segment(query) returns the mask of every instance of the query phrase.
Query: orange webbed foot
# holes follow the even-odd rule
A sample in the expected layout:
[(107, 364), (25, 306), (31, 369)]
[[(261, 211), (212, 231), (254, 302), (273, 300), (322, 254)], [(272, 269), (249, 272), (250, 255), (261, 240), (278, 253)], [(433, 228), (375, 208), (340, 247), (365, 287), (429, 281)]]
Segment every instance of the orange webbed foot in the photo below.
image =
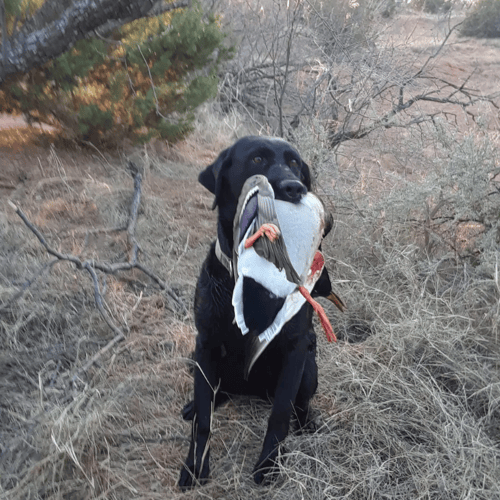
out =
[(276, 241), (280, 235), (280, 231), (278, 227), (274, 224), (270, 223), (266, 223), (261, 226), (254, 234), (245, 241), (245, 248), (247, 249), (254, 245), (254, 244), (260, 237), (264, 235), (272, 242)]

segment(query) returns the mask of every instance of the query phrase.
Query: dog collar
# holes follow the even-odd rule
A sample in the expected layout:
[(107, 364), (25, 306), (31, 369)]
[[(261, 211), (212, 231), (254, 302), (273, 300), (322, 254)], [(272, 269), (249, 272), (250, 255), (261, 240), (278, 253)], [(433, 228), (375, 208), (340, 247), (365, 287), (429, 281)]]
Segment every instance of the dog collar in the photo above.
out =
[(222, 251), (219, 238), (217, 238), (215, 248), (215, 252), (216, 256), (221, 263), (228, 271), (231, 277), (232, 275), (233, 277), (233, 264), (231, 258), (230, 258)]

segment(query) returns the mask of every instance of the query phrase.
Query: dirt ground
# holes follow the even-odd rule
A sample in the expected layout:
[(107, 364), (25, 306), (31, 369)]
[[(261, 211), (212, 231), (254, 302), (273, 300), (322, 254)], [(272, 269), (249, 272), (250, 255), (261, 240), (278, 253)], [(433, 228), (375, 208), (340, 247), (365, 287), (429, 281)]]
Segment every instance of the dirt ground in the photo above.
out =
[[(188, 426), (178, 417), (183, 404), (189, 399), (192, 381), (189, 371), (189, 356), (194, 346), (195, 332), (191, 312), (185, 314), (137, 270), (107, 281), (101, 277), (110, 313), (127, 338), (98, 361), (96, 368), (81, 377), (86, 388), (65, 414), (52, 417), (52, 406), (62, 406), (67, 396), (67, 387), (59, 384), (59, 376), (80, 365), (104, 347), (114, 336), (95, 309), (89, 278), (69, 265), (54, 267), (50, 278), (44, 278), (19, 302), (18, 315), (6, 318), (7, 343), (19, 354), (18, 360), (0, 354), (0, 374), (10, 380), (6, 397), (12, 397), (13, 410), (7, 415), (0, 413), (1, 437), (0, 466), (6, 471), (5, 490), (0, 490), (0, 498), (8, 498), (8, 488), (15, 485), (11, 499), (27, 485), (16, 483), (20, 469), (26, 478), (39, 473), (49, 484), (58, 475), (107, 478), (99, 486), (105, 498), (164, 498), (165, 487), (174, 492), (179, 466), (186, 451)], [(132, 159), (143, 171), (142, 202), (137, 222), (137, 239), (141, 248), (140, 261), (164, 280), (190, 311), (197, 273), (215, 232), (215, 213), (211, 211), (212, 195), (197, 183), (198, 172), (235, 138), (231, 132), (205, 141), (195, 136), (172, 148), (160, 143), (112, 152), (60, 143), (51, 129), (30, 128), (20, 118), (0, 114), (0, 233), (4, 239), (0, 244), (0, 322), (3, 305), (27, 279), (48, 263), (50, 257), (8, 204), (9, 200), (22, 209), (55, 249), (87, 259), (116, 262), (127, 257), (126, 227), (134, 185), (127, 164)], [(432, 62), (435, 72), (459, 81), (473, 72), (468, 85), (488, 94), (499, 90), (500, 41), (454, 37), (438, 59)], [(248, 422), (258, 420), (261, 429), (265, 429), (266, 404), (252, 402), (243, 408), (231, 403), (215, 425), (219, 427), (228, 421), (239, 426), (229, 446), (220, 436), (213, 442), (219, 478), (250, 471), (259, 449), (247, 448), (247, 437), (257, 446), (260, 439)], [(389, 24), (384, 36), (400, 45), (410, 36), (416, 61), (426, 57), (440, 44), (449, 21), (444, 17), (408, 14)], [(384, 188), (375, 171), (385, 174), (405, 170), (394, 155), (375, 149), (373, 137), (344, 146), (338, 167), (347, 169), (356, 161), (359, 176), (366, 176), (366, 189), (373, 185)], [(43, 427), (57, 447), (46, 456), (54, 458), (63, 452), (73, 457), (67, 443), (83, 442), (80, 452), (87, 462), (67, 461), (56, 471), (45, 472), (47, 462), (34, 451), (39, 430), (32, 432), (33, 416), (47, 415), (51, 423)], [(44, 498), (94, 498), (91, 485), (84, 491), (69, 482), (62, 491), (49, 490)], [(329, 382), (323, 381), (315, 404), (327, 415), (333, 414), (334, 397), (322, 390)], [(46, 326), (34, 323), (30, 310), (39, 293), (48, 317)], [(119, 402), (107, 405), (101, 417), (91, 411), (110, 391)], [(47, 334), (47, 341), (43, 348), (37, 347), (40, 359), (29, 366), (36, 337)], [(232, 498), (230, 492), (213, 487), (204, 494), (212, 498)], [(51, 305), (67, 312), (66, 323), (52, 318)], [(487, 116), (493, 135), (500, 119), (498, 110)], [(459, 114), (459, 126), (465, 131), (469, 125), (466, 116)], [(40, 404), (36, 410), (27, 407), (28, 396)], [(66, 341), (61, 334), (69, 323), (72, 336)], [(242, 498), (247, 478), (234, 498)], [(70, 414), (74, 420), (70, 425), (63, 424)], [(353, 348), (353, 356), (360, 356), (361, 348)], [(135, 490), (142, 483), (147, 494)], [(99, 380), (99, 392), (90, 388)], [(64, 342), (76, 343), (70, 351)], [(198, 498), (194, 492), (181, 498)], [(61, 346), (64, 357), (53, 350)], [(113, 487), (123, 492), (113, 496)], [(123, 434), (116, 434), (121, 422)]]

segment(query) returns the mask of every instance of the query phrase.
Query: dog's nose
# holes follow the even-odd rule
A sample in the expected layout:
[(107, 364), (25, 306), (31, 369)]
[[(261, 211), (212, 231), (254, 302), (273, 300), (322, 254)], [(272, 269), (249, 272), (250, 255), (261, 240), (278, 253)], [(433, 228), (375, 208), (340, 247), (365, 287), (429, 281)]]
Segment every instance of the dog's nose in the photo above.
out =
[(306, 187), (299, 180), (289, 179), (285, 179), (280, 182), (278, 186), (279, 190), (284, 197), (284, 201), (288, 201), (294, 203), (298, 203), (303, 195), (307, 193)]

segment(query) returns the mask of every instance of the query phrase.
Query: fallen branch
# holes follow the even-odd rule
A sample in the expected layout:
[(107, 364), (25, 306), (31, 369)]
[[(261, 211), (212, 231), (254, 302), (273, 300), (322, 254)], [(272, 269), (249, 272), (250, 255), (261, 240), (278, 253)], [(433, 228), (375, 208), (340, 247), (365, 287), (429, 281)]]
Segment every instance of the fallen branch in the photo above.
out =
[[(141, 196), (141, 188), (142, 176), (138, 171), (134, 176), (134, 194), (130, 212), (130, 218), (127, 230), (128, 241), (130, 249), (129, 260), (132, 264), (136, 264), (139, 247), (135, 237), (135, 233), (136, 223)], [(134, 163), (130, 163), (131, 168), (135, 167)]]
[(82, 267), (90, 274), (93, 281), (94, 287), (94, 298), (98, 309), (101, 314), (108, 325), (113, 331), (117, 336), (121, 336), (121, 338), (124, 338), (124, 335), (121, 329), (116, 326), (106, 310), (104, 306), (104, 302), (99, 288), (99, 283), (97, 275), (95, 271), (89, 264), (89, 262), (85, 262)]
[[(79, 269), (83, 269), (87, 261), (91, 267), (102, 272), (110, 274), (114, 274), (120, 271), (127, 271), (136, 268), (155, 281), (168, 295), (185, 314), (189, 314), (188, 310), (181, 300), (170, 287), (150, 270), (137, 262), (137, 255), (139, 247), (135, 239), (135, 221), (129, 223), (127, 227), (129, 242), (132, 246), (132, 257), (131, 261), (110, 264), (94, 260), (84, 261), (71, 254), (63, 254), (52, 248), (47, 242), (45, 238), (42, 234), (28, 219), (25, 213), (13, 203), (9, 200), (9, 204), (23, 221), (28, 228), (33, 232), (48, 253), (60, 260), (65, 260), (71, 262)], [(138, 204), (141, 197), (137, 193), (141, 186), (140, 181), (135, 183), (136, 192), (134, 194), (133, 207), (136, 203), (136, 208), (131, 210), (131, 215), (136, 218), (138, 211)], [(136, 177), (141, 175), (139, 173)]]
[[(114, 345), (125, 338), (125, 333), (115, 323), (107, 311), (103, 297), (100, 289), (99, 278), (96, 271), (100, 271), (106, 274), (114, 274), (120, 271), (125, 271), (133, 269), (137, 269), (153, 280), (167, 295), (186, 316), (190, 313), (181, 300), (165, 282), (149, 269), (137, 261), (140, 248), (135, 236), (135, 232), (141, 196), (141, 186), (142, 176), (135, 167), (133, 171), (134, 179), (134, 194), (130, 211), (130, 218), (126, 230), (130, 249), (128, 262), (120, 262), (111, 264), (90, 259), (85, 261), (72, 254), (64, 254), (51, 247), (40, 230), (31, 223), (25, 213), (10, 200), (9, 204), (24, 223), (34, 234), (49, 254), (55, 257), (41, 268), (34, 276), (23, 284), (21, 289), (17, 292), (5, 303), (0, 306), (0, 313), (5, 310), (27, 290), (46, 269), (51, 268), (57, 261), (67, 261), (73, 264), (77, 269), (87, 271), (92, 279), (94, 290), (94, 298), (98, 311), (116, 336), (102, 349), (95, 355), (79, 370), (78, 374), (85, 372), (94, 364), (97, 359), (110, 349)], [(132, 169), (136, 166), (131, 165)]]

